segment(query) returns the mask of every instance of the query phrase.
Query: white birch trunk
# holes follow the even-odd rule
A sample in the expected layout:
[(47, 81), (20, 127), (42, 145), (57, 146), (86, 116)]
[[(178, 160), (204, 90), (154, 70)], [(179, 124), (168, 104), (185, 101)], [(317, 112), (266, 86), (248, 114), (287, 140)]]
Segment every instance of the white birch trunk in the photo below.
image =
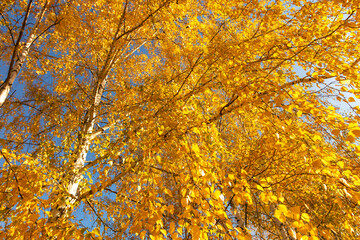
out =
[(117, 56), (117, 51), (115, 48), (115, 42), (113, 42), (109, 52), (108, 56), (102, 69), (99, 75), (92, 95), (93, 99), (92, 104), (85, 117), (85, 120), (80, 133), (80, 139), (78, 144), (77, 155), (72, 167), (72, 171), (67, 189), (67, 195), (64, 202), (60, 205), (54, 206), (51, 211), (51, 217), (49, 218), (49, 222), (53, 222), (69, 213), (69, 209), (73, 206), (78, 199), (79, 193), (79, 187), (82, 177), (83, 171), (82, 171), (85, 165), (86, 159), (91, 143), (94, 138), (94, 128), (95, 122), (98, 112), (98, 108), (101, 102), (101, 100), (107, 81), (107, 77), (110, 70), (114, 63), (114, 61)]
[(47, 1), (44, 5), (40, 13), (36, 17), (36, 22), (30, 33), (29, 36), (21, 49), (20, 43), (22, 35), (25, 29), (27, 19), (30, 13), (31, 3), (30, 1), (27, 11), (21, 31), (20, 31), (18, 39), (14, 49), (12, 59), (9, 67), (8, 74), (4, 82), (0, 87), (0, 107), (2, 106), (10, 92), (12, 86), (21, 69), (21, 68), (27, 57), (29, 53), (31, 45), (32, 45), (36, 38), (36, 33), (47, 8)]
[(95, 120), (97, 116), (98, 107), (99, 107), (103, 93), (103, 91), (107, 81), (107, 77), (106, 76), (99, 79), (96, 86), (93, 96), (94, 96), (92, 105), (89, 110), (87, 115), (82, 129), (76, 158), (72, 167), (72, 174), (67, 190), (68, 196), (63, 204), (52, 209), (52, 216), (49, 220), (50, 223), (57, 219), (68, 214), (68, 210), (73, 206), (77, 199), (79, 186), (82, 178), (82, 170), (85, 164), (87, 155), (93, 138), (92, 135), (94, 128)]
[[(93, 102), (88, 112), (81, 132), (76, 159), (72, 168), (72, 175), (67, 190), (67, 196), (64, 202), (60, 205), (54, 206), (51, 211), (51, 216), (48, 221), (53, 222), (62, 217), (68, 215), (70, 209), (76, 201), (95, 193), (90, 191), (81, 195), (79, 191), (79, 187), (82, 177), (88, 151), (92, 141), (100, 132), (94, 132), (94, 126), (104, 89), (107, 82), (108, 74), (113, 66), (118, 57), (119, 51), (117, 44), (118, 40), (124, 36), (133, 32), (139, 28), (154, 14), (167, 4), (167, 0), (165, 3), (159, 6), (159, 8), (150, 14), (136, 26), (129, 30), (121, 34), (120, 34), (123, 18), (125, 16), (126, 6), (121, 17), (112, 43), (108, 55), (99, 75), (97, 77), (97, 82), (92, 96), (93, 98)], [(125, 56), (124, 60), (132, 54), (143, 45), (146, 41), (137, 48), (133, 49), (129, 55)], [(112, 180), (112, 184), (117, 181), (124, 175), (120, 174)]]

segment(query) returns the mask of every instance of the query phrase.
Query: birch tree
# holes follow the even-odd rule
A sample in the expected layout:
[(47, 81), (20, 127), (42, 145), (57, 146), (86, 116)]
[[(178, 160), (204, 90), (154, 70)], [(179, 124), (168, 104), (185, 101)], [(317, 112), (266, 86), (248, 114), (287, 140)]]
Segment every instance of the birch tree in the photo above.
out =
[(355, 1), (239, 1), (145, 0), (29, 1), (6, 1), (1, 4), (0, 39), (3, 83), (0, 92), (0, 117), (1, 170), (0, 199), (1, 237), (12, 239), (234, 239), (355, 239), (359, 237), (360, 180), (359, 175), (360, 131), (357, 99), (360, 95), (358, 75), (359, 51), (359, 3)]

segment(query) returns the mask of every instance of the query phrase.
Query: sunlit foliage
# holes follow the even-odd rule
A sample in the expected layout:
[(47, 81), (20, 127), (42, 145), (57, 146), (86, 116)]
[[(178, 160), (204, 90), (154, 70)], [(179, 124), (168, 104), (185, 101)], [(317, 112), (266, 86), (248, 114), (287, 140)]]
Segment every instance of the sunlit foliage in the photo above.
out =
[(360, 1), (342, 0), (235, 0), (136, 0), (17, 0), (0, 2), (0, 71), (2, 83), (0, 89), (0, 238), (5, 239), (280, 239), (358, 239), (360, 235), (360, 148), (357, 141), (360, 136), (358, 97), (360, 99), (360, 77), (359, 73), (360, 49)]

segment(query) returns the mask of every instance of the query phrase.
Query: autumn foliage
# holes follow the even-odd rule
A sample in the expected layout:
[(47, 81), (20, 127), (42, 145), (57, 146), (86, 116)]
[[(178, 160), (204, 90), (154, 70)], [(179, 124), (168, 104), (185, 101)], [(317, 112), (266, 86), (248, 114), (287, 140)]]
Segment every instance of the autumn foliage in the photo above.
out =
[(5, 0), (0, 3), (0, 81), (0, 239), (272, 239), (358, 239), (360, 235), (360, 115), (360, 109), (357, 105), (360, 94), (359, 62), (360, 58), (360, 1), (353, 0), (129, 0)]

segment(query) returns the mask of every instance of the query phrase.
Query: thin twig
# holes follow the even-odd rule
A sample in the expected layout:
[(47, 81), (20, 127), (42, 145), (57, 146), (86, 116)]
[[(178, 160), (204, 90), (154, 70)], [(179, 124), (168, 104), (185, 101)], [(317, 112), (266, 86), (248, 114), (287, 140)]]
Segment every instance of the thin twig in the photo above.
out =
[(21, 192), (18, 179), (17, 180), (16, 172), (13, 170), (10, 162), (7, 158), (2, 151), (1, 149), (0, 151), (3, 156), (5, 160), (8, 164), (11, 171), (13, 171), (15, 179), (16, 183), (17, 181), (17, 186), (19, 193), (20, 198), (23, 199), (24, 199), (21, 193)]

